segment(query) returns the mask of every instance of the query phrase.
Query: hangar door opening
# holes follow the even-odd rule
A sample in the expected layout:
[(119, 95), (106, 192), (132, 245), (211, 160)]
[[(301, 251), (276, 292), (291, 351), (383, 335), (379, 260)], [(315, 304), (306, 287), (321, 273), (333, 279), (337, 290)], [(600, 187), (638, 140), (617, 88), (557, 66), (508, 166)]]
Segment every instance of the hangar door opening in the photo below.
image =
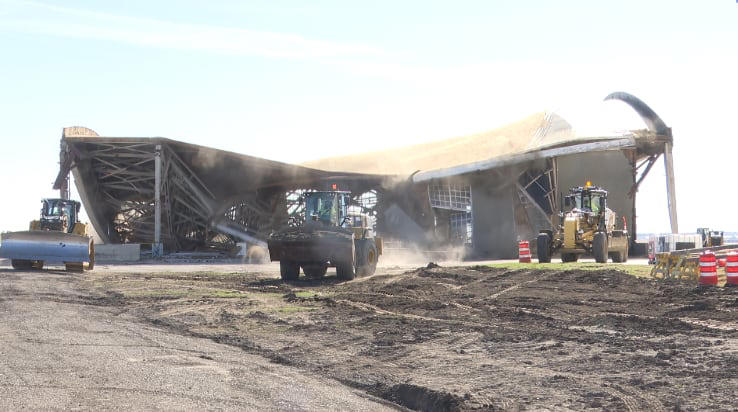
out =
[(434, 182), (428, 186), (428, 196), (435, 218), (435, 232), (437, 238), (440, 242), (466, 246), (471, 246), (473, 235), (471, 186), (467, 184), (446, 182)]

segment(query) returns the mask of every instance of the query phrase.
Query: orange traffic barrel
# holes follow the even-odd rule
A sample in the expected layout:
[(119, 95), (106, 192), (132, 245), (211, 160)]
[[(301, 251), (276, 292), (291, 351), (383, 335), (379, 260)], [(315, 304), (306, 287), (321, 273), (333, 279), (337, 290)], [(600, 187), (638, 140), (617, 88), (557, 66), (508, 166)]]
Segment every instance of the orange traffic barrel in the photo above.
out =
[(699, 258), (700, 273), (699, 280), (699, 285), (717, 285), (718, 281), (717, 270), (717, 263), (716, 258), (714, 253), (709, 251), (703, 253)]
[(528, 241), (520, 241), (519, 244), (519, 263), (531, 263), (531, 253), (529, 243)]
[(726, 260), (725, 272), (726, 272), (726, 286), (730, 287), (734, 286), (738, 286), (738, 252), (733, 251), (728, 254)]

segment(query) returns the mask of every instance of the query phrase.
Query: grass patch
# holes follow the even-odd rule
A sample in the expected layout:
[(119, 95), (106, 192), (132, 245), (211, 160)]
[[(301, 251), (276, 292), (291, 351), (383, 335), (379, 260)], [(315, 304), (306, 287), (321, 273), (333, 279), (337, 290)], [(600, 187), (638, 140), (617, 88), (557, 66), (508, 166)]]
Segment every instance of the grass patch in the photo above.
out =
[(318, 296), (322, 296), (322, 294), (316, 292), (310, 291), (299, 291), (295, 292), (296, 297), (303, 298), (312, 298)]
[(123, 294), (127, 297), (136, 298), (149, 297), (147, 298), (161, 297), (182, 298), (186, 297), (191, 298), (238, 298), (247, 297), (247, 294), (232, 290), (214, 289), (199, 289), (152, 289), (130, 290), (124, 291)]
[(145, 290), (129, 290), (123, 292), (124, 296), (129, 297), (185, 297), (194, 292), (190, 290), (174, 289), (147, 289)]
[(590, 262), (582, 263), (575, 262), (573, 263), (521, 263), (511, 262), (509, 263), (498, 263), (486, 265), (491, 267), (508, 269), (513, 270), (558, 270), (556, 271), (573, 270), (589, 271), (596, 270), (615, 270), (638, 277), (650, 277), (652, 265), (632, 265), (607, 263), (603, 264)]
[(206, 292), (208, 293), (202, 296), (224, 298), (236, 298), (247, 297), (247, 294), (236, 291), (228, 290), (211, 290)]
[(280, 306), (273, 309), (276, 312), (288, 314), (291, 313), (301, 312), (314, 311), (318, 309), (319, 308), (314, 307), (298, 306), (290, 305), (286, 305), (284, 306)]

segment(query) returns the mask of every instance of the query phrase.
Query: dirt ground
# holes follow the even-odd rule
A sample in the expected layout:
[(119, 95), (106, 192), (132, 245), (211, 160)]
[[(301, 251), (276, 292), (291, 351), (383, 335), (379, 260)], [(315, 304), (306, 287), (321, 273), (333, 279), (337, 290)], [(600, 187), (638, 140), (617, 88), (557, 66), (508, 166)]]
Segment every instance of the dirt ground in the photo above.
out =
[(332, 270), (324, 280), (283, 283), (275, 272), (187, 272), (181, 271), (130, 273), (123, 268), (89, 272), (82, 282), (101, 305), (110, 305), (171, 330), (241, 347), (244, 351), (266, 357), (273, 362), (310, 371), (414, 410), (606, 409), (611, 410), (734, 410), (738, 396), (738, 289), (704, 288), (639, 278), (608, 268), (601, 270), (515, 270), (482, 266), (460, 267), (424, 267), (412, 270), (380, 269), (374, 276), (340, 283)]

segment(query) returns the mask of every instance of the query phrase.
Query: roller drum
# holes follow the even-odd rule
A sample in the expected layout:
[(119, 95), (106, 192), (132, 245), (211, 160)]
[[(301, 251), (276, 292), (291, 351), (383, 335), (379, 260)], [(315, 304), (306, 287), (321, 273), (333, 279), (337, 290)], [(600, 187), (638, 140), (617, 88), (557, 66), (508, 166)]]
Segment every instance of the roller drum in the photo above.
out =
[(0, 257), (9, 259), (54, 262), (90, 262), (92, 251), (92, 242), (89, 237), (61, 232), (45, 231), (22, 231), (3, 233), (0, 237)]

